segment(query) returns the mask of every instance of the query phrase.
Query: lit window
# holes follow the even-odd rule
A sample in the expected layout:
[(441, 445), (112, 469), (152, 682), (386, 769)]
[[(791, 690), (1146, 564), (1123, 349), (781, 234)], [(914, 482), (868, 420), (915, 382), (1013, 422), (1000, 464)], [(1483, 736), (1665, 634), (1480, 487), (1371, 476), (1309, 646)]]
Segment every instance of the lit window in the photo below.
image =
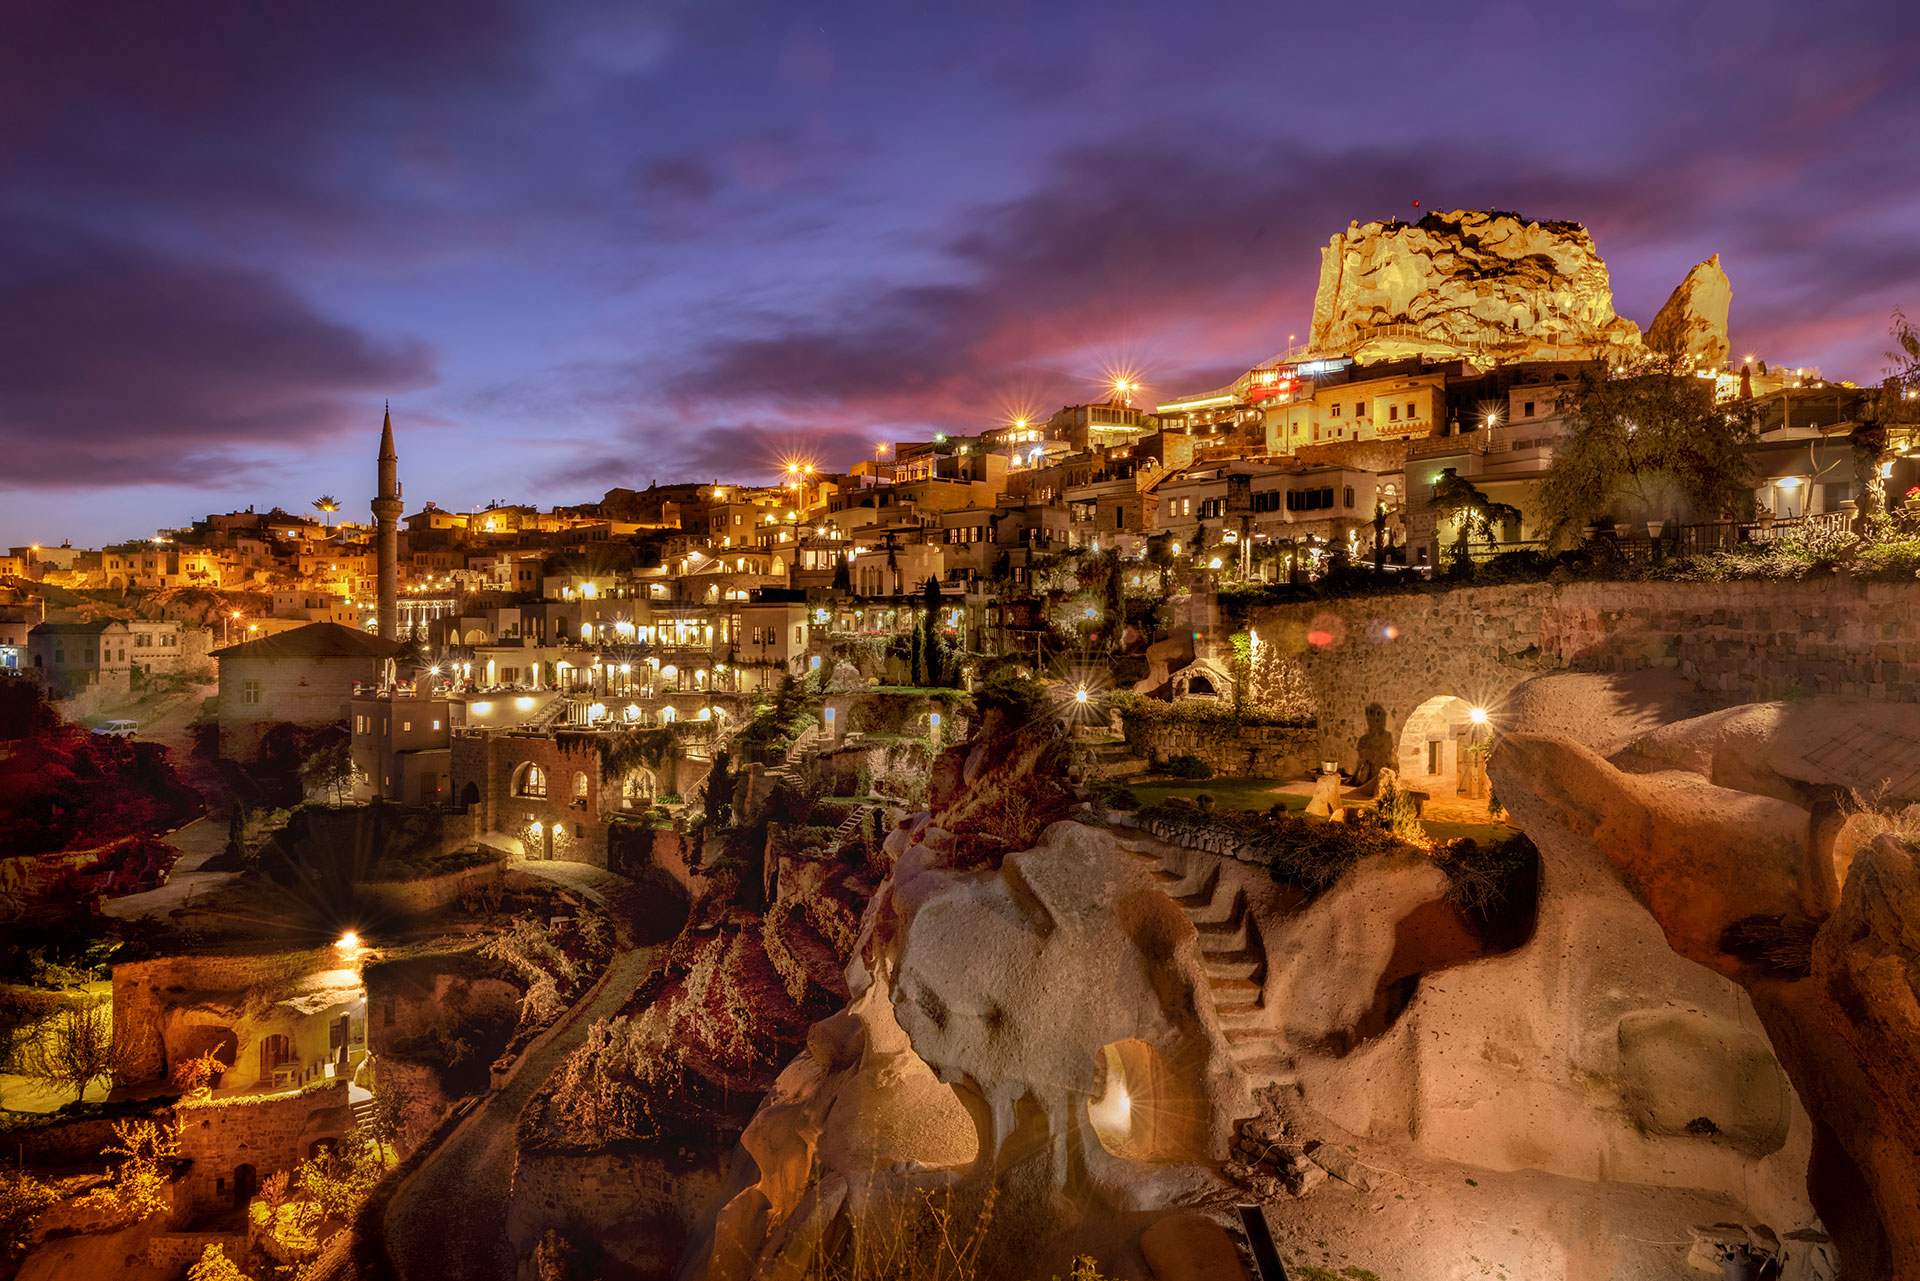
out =
[(515, 793), (520, 796), (531, 798), (544, 798), (547, 793), (547, 782), (545, 772), (536, 764), (528, 763), (523, 767)]
[(243, 705), (256, 705), (260, 703), (260, 683), (256, 680), (246, 680), (242, 682), (241, 701)]

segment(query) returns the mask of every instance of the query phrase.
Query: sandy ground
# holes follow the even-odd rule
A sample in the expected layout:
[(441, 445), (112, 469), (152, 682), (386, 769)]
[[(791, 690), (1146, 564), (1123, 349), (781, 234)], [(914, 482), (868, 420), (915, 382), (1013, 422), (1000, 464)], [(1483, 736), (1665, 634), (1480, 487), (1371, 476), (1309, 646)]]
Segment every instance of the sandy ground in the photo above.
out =
[(1321, 1281), (1328, 1272), (1349, 1281), (1471, 1281), (1532, 1281), (1574, 1274), (1631, 1281), (1681, 1281), (1701, 1274), (1688, 1269), (1689, 1225), (1739, 1220), (1740, 1209), (1726, 1198), (1703, 1191), (1621, 1183), (1593, 1183), (1532, 1171), (1496, 1172), (1361, 1146), (1361, 1158), (1380, 1164), (1382, 1175), (1370, 1193), (1332, 1179), (1304, 1200), (1283, 1200), (1263, 1207), (1291, 1276)]

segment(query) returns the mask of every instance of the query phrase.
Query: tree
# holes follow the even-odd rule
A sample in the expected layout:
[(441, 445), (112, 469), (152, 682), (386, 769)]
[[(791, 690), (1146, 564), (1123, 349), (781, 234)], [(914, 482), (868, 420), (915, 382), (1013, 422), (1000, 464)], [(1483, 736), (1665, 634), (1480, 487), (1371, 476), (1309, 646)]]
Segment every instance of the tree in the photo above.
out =
[(1458, 476), (1454, 468), (1445, 468), (1435, 483), (1429, 505), (1441, 520), (1457, 521), (1457, 535), (1454, 554), (1454, 571), (1465, 577), (1471, 577), (1473, 570), (1469, 541), (1476, 535), (1492, 542), (1495, 526), (1521, 520), (1521, 511), (1509, 504), (1494, 501), (1470, 482)]
[(705, 813), (708, 824), (715, 827), (723, 825), (727, 820), (730, 811), (733, 786), (730, 755), (723, 747), (715, 753), (712, 768), (706, 784)]
[(226, 1255), (222, 1246), (210, 1243), (206, 1245), (199, 1260), (192, 1264), (187, 1273), (187, 1281), (251, 1281), (251, 1277)]
[(323, 514), (323, 523), (330, 530), (330, 515), (339, 510), (338, 499), (330, 495), (325, 495), (313, 501), (312, 506)]
[(1899, 308), (1894, 310), (1890, 327), (1897, 349), (1886, 353), (1891, 365), (1878, 393), (1865, 395), (1859, 424), (1853, 430), (1851, 440), (1856, 489), (1860, 496), (1860, 514), (1867, 519), (1886, 514), (1886, 482), (1880, 471), (1889, 454), (1890, 428), (1902, 426), (1911, 431), (1920, 418), (1920, 402), (1914, 398), (1920, 391), (1920, 333)]
[(350, 746), (346, 741), (336, 741), (318, 748), (300, 766), (299, 774), (304, 789), (326, 795), (336, 804), (343, 804), (353, 787), (356, 773), (351, 757)]
[(392, 1156), (382, 1144), (371, 1141), (360, 1129), (349, 1133), (335, 1146), (304, 1162), (297, 1169), (295, 1177), (300, 1190), (317, 1203), (326, 1217), (344, 1224), (350, 1220), (392, 1162)]
[(92, 1082), (111, 1079), (121, 1059), (115, 1038), (110, 1000), (81, 1004), (69, 1004), (28, 1038), (21, 1048), (20, 1056), (26, 1075), (36, 1078), (58, 1090), (73, 1091), (78, 1098)]
[(1757, 439), (1752, 408), (1717, 404), (1715, 384), (1665, 364), (1613, 378), (1605, 369), (1585, 369), (1558, 394), (1559, 411), (1572, 431), (1558, 446), (1541, 490), (1542, 514), (1549, 538), (1558, 542), (1585, 525), (1620, 510), (1630, 519), (1746, 518), (1752, 514), (1754, 472), (1748, 449)]
[(939, 584), (933, 576), (929, 575), (923, 586), (921, 652), (926, 686), (938, 687), (946, 684), (939, 623), (942, 607), (942, 599)]
[(60, 1194), (54, 1187), (22, 1172), (0, 1170), (0, 1260), (12, 1259), (24, 1252), (32, 1226), (42, 1212), (61, 1199)]
[(176, 1065), (172, 1077), (174, 1084), (184, 1092), (191, 1094), (206, 1088), (212, 1080), (227, 1071), (232, 1065), (221, 1060), (217, 1050), (209, 1050), (200, 1056), (186, 1059)]
[(247, 846), (245, 837), (247, 824), (247, 818), (244, 807), (237, 798), (231, 808), (229, 831), (224, 853), (229, 861), (238, 864), (245, 864), (247, 860)]

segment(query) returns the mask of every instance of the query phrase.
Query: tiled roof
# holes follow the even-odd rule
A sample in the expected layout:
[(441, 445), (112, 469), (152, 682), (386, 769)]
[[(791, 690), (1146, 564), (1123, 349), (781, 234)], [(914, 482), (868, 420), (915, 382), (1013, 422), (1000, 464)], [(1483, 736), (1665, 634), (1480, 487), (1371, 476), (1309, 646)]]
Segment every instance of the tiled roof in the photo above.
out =
[(363, 658), (375, 660), (401, 657), (411, 652), (408, 645), (383, 639), (358, 629), (329, 622), (321, 622), (213, 651), (213, 657), (271, 660), (307, 660), (323, 658)]

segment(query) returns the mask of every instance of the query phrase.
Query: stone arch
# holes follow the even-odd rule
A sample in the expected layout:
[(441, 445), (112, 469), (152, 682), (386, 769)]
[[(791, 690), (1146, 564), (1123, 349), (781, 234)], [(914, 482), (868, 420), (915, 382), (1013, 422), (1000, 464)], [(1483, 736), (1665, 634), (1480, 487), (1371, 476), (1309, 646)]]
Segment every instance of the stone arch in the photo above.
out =
[(621, 809), (645, 808), (657, 793), (656, 781), (651, 770), (637, 769), (628, 773), (621, 781)]
[(232, 1202), (235, 1208), (243, 1208), (248, 1204), (258, 1190), (258, 1178), (255, 1166), (250, 1163), (243, 1163), (235, 1167), (232, 1177)]
[(484, 629), (472, 628), (465, 632), (464, 643), (468, 645), (484, 645), (490, 640)]
[(1465, 735), (1471, 721), (1472, 704), (1455, 694), (1439, 694), (1424, 700), (1406, 719), (1400, 732), (1397, 758), (1400, 777), (1409, 787), (1436, 797), (1450, 797), (1458, 793)]
[(468, 782), (461, 791), (461, 805), (468, 809), (480, 803), (481, 798), (479, 786), (474, 782)]
[(577, 771), (573, 777), (572, 795), (575, 800), (585, 800), (589, 794), (589, 782), (587, 774), (582, 771)]
[(544, 798), (547, 794), (547, 778), (545, 770), (535, 762), (524, 762), (517, 768), (513, 777), (512, 794), (517, 797), (532, 798)]

